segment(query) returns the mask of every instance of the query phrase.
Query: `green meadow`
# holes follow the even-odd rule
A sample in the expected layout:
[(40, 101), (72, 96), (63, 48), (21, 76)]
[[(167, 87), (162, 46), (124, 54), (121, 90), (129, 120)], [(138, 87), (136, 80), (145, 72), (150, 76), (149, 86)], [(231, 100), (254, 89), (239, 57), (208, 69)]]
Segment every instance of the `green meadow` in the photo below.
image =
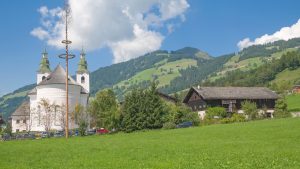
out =
[(290, 118), (286, 119), (264, 120), (242, 123), (214, 125), (182, 129), (146, 131), (127, 134), (123, 133), (108, 135), (80, 137), (74, 137), (67, 140), (63, 138), (55, 138), (38, 140), (16, 141), (0, 142), (0, 168), (3, 169), (9, 168), (13, 169), (32, 168), (75, 168), (131, 169), (139, 168), (150, 169), (214, 169), (223, 168), (234, 169), (232, 168), (246, 169), (251, 168), (256, 169), (260, 168), (273, 169), (291, 168), (296, 169), (300, 169), (300, 118)]
[(286, 100), (288, 107), (288, 111), (293, 112), (300, 112), (300, 94), (290, 94), (292, 95), (288, 95), (286, 96)]

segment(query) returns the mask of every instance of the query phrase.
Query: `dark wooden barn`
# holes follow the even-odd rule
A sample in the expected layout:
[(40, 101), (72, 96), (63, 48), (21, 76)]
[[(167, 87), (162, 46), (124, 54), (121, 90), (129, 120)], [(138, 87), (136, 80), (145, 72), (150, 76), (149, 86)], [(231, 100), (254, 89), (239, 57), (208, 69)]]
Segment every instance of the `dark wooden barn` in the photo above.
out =
[(269, 89), (264, 87), (197, 87), (199, 88), (192, 87), (189, 91), (185, 98), (183, 102), (190, 107), (195, 111), (200, 111), (204, 110), (208, 107), (222, 106), (229, 112), (234, 112), (232, 111), (241, 109), (242, 102), (247, 100), (255, 103), (259, 109), (265, 108), (270, 109), (274, 109), (276, 100), (278, 99), (278, 95)]

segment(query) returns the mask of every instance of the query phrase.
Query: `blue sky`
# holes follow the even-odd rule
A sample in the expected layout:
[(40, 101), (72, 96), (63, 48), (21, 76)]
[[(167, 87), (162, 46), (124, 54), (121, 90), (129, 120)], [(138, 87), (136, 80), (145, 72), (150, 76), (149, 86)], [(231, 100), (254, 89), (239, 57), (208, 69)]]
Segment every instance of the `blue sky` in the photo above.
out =
[[(207, 52), (213, 56), (217, 56), (240, 50), (237, 46), (238, 42), (249, 37), (251, 41), (266, 34), (271, 35), (282, 28), (290, 26), (297, 23), (300, 18), (299, 8), (300, 6), (300, 1), (296, 0), (253, 0), (249, 1), (243, 0), (187, 0), (187, 2), (174, 7), (180, 12), (174, 13), (160, 13), (158, 8), (149, 3), (148, 6), (141, 3), (147, 1), (140, 1), (134, 4), (126, 4), (126, 1), (122, 1), (123, 5), (118, 8), (112, 8), (101, 17), (101, 13), (93, 13), (92, 21), (98, 19), (98, 23), (83, 31), (80, 29), (75, 30), (82, 36), (74, 36), (75, 42), (72, 52), (79, 55), (79, 44), (87, 47), (87, 57), (90, 71), (93, 71), (100, 67), (106, 66), (135, 57), (141, 53), (157, 49), (175, 50), (187, 46), (195, 47)], [(10, 92), (27, 84), (35, 83), (36, 74), (43, 49), (47, 48), (52, 70), (59, 62), (63, 64), (63, 60), (58, 59), (57, 55), (63, 52), (56, 44), (50, 44), (49, 41), (58, 37), (38, 38), (37, 34), (33, 35), (32, 31), (37, 28), (42, 26), (43, 17), (41, 13), (41, 7), (46, 7), (49, 11), (63, 5), (63, 0), (33, 0), (29, 1), (13, 0), (2, 0), (0, 7), (0, 18), (1, 22), (0, 33), (0, 59), (1, 57), (0, 74), (1, 79), (0, 88), (0, 95)], [(136, 15), (150, 5), (152, 13), (159, 15), (159, 21), (151, 22), (147, 20), (140, 21)], [(131, 17), (128, 22), (120, 23), (120, 25), (111, 25), (119, 22), (111, 22), (114, 18), (118, 17), (119, 11), (124, 6), (129, 9), (126, 17)], [(136, 42), (140, 42), (140, 38), (144, 38), (151, 43), (151, 48), (140, 47), (138, 51), (125, 49), (126, 47), (135, 49)], [(75, 13), (80, 14), (80, 10), (84, 11), (84, 5), (78, 4), (71, 4)], [(70, 62), (70, 73), (75, 72), (78, 61), (78, 57)], [(96, 40), (92, 38), (95, 34), (95, 38), (101, 39), (104, 34), (105, 40)], [(82, 22), (75, 17), (74, 23)], [(51, 28), (45, 29), (45, 31), (51, 32)], [(81, 39), (85, 35), (90, 38)], [(122, 58), (122, 54), (129, 57)], [(166, 2), (161, 6), (170, 4)], [(89, 24), (83, 21), (83, 25)], [(97, 33), (100, 30), (105, 33)], [(92, 29), (94, 32), (87, 32)], [(181, 2), (186, 0), (177, 0)], [(77, 9), (82, 6), (83, 9)], [(58, 20), (52, 20), (54, 23)], [(120, 33), (120, 37), (116, 36)]]

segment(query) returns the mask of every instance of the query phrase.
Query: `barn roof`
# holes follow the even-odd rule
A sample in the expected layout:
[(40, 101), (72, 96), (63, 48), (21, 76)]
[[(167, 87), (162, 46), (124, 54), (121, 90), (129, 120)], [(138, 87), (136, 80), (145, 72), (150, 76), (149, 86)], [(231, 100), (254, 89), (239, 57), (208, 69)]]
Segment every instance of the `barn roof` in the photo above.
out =
[(29, 116), (29, 101), (24, 101), (15, 111), (11, 116)]
[(193, 92), (195, 92), (205, 100), (228, 99), (278, 99), (278, 95), (276, 93), (265, 87), (200, 87), (198, 88), (192, 87), (185, 98), (184, 101), (186, 103)]

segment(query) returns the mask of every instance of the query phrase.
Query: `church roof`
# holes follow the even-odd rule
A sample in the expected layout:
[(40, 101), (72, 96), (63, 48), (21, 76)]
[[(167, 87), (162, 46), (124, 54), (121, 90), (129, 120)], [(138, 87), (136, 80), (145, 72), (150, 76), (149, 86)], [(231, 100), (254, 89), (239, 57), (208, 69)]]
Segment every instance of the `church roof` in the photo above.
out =
[(29, 116), (29, 101), (24, 101), (15, 111), (11, 116)]
[[(42, 85), (55, 84), (65, 84), (65, 81), (66, 73), (62, 66), (60, 65), (58, 65), (52, 73), (38, 84), (38, 86)], [(79, 85), (72, 77), (68, 76), (68, 79), (69, 85)]]

